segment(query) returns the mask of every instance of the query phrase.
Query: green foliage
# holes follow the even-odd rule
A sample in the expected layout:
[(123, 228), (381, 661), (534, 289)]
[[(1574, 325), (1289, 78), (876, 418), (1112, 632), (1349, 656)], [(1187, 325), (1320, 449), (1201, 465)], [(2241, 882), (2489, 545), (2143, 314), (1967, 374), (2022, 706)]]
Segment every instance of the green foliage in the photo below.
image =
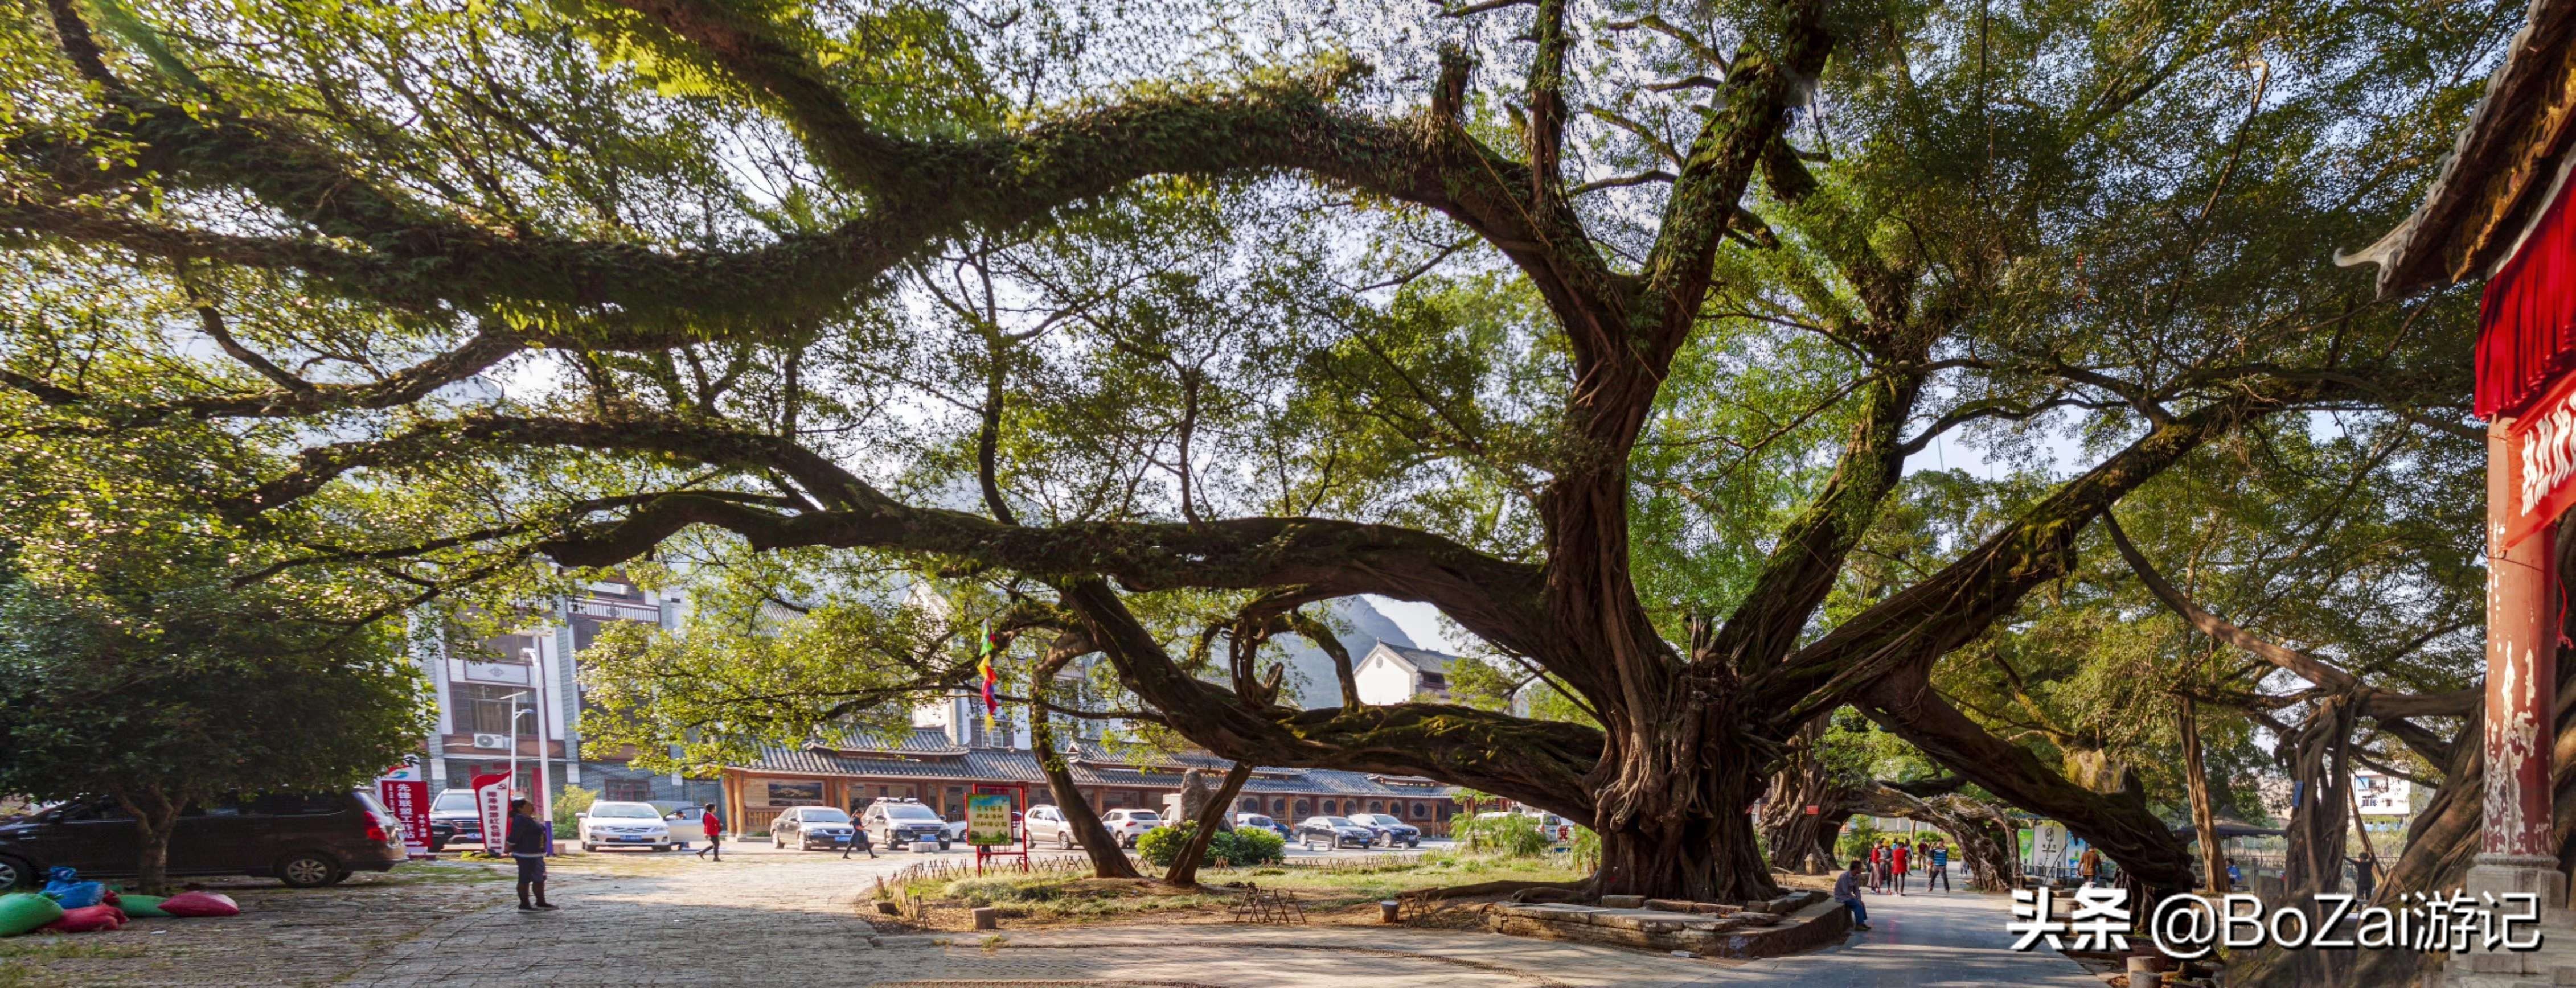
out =
[(1250, 867), (1284, 862), (1286, 840), (1275, 832), (1262, 828), (1239, 827), (1231, 831), (1220, 833), (1213, 839), (1209, 853), (1211, 861), (1222, 862), (1224, 867)]
[(1169, 868), (1188, 841), (1188, 833), (1195, 826), (1195, 822), (1186, 822), (1178, 826), (1157, 827), (1138, 837), (1136, 848), (1140, 857), (1157, 868)]
[(591, 808), (597, 800), (597, 794), (591, 790), (567, 783), (551, 802), (553, 821), (557, 833), (568, 835), (577, 833), (578, 816)]
[(1541, 857), (1548, 854), (1553, 843), (1534, 817), (1518, 813), (1501, 813), (1459, 818), (1453, 821), (1451, 835), (1461, 852), (1518, 858)]
[(1851, 860), (1864, 857), (1883, 835), (1868, 818), (1855, 818), (1838, 837), (1835, 846), (1836, 868), (1847, 867)]
[[(1237, 828), (1230, 831), (1221, 831), (1211, 837), (1202, 865), (1212, 868), (1247, 867), (1283, 862), (1285, 858), (1285, 840), (1267, 829)], [(1137, 848), (1140, 857), (1157, 868), (1169, 868), (1196, 829), (1195, 820), (1175, 826), (1158, 827), (1139, 837)]]

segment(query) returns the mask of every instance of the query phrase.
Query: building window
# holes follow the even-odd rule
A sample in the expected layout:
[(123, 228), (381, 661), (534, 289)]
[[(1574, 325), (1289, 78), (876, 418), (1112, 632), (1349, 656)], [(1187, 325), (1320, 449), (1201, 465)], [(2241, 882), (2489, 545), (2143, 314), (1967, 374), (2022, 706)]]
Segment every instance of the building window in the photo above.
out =
[(1411, 803), (1411, 815), (1417, 819), (1429, 818), (1430, 814), (1429, 805), (1419, 801)]
[[(529, 692), (524, 688), (515, 686), (451, 682), (449, 699), (456, 732), (466, 734), (482, 733), (508, 735), (512, 733), (513, 696)], [(520, 696), (516, 703), (520, 710), (534, 709), (529, 702), (533, 696)], [(536, 718), (525, 716), (525, 732), (533, 737)]]
[(1301, 819), (1312, 815), (1310, 800), (1300, 798), (1295, 803), (1294, 816)]
[(1384, 812), (1385, 808), (1383, 801), (1377, 800), (1370, 800), (1368, 803), (1368, 812), (1373, 814)]
[(616, 802), (644, 802), (650, 800), (650, 784), (648, 780), (640, 779), (611, 778), (604, 781), (602, 800)]
[(1275, 816), (1284, 816), (1288, 814), (1288, 803), (1284, 797), (1272, 798), (1271, 805), (1271, 814)]
[(1322, 814), (1328, 816), (1337, 815), (1337, 801), (1332, 799), (1327, 799), (1322, 802)]
[(1425, 672), (1421, 674), (1421, 688), (1426, 691), (1445, 691), (1446, 687), (1445, 674)]
[(1437, 805), (1437, 810), (1436, 814), (1438, 819), (1444, 821), (1451, 819), (1454, 811), (1454, 804), (1443, 802)]

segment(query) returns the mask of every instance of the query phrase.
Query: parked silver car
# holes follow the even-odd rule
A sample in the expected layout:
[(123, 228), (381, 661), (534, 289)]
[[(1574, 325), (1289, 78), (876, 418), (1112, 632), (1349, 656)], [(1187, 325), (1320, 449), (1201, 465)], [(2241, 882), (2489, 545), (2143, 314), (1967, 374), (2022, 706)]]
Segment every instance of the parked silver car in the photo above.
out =
[(847, 812), (833, 807), (809, 806), (787, 809), (772, 821), (771, 834), (775, 846), (782, 849), (840, 849), (848, 847), (853, 839), (854, 823)]
[(1078, 845), (1077, 837), (1061, 809), (1052, 805), (1041, 804), (1030, 808), (1024, 815), (1023, 825), (1027, 842), (1033, 846), (1052, 844), (1061, 849), (1070, 850)]
[(914, 800), (906, 799), (880, 799), (868, 806), (863, 815), (861, 824), (875, 845), (888, 850), (902, 850), (911, 845), (935, 843), (943, 851), (952, 843), (946, 832), (946, 822), (936, 812)]

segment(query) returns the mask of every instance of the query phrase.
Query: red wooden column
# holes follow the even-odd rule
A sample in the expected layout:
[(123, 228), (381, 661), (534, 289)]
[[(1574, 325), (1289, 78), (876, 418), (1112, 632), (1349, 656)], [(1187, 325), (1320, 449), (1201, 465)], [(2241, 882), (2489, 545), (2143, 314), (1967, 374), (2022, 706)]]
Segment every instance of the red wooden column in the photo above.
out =
[(2486, 664), (2485, 775), (2482, 854), (2539, 859), (2555, 869), (2550, 747), (2555, 732), (2545, 732), (2555, 700), (2556, 592), (2554, 566), (2555, 521), (2505, 546), (2520, 492), (2515, 489), (2522, 444), (2510, 417), (2497, 417), (2489, 424), (2489, 539)]

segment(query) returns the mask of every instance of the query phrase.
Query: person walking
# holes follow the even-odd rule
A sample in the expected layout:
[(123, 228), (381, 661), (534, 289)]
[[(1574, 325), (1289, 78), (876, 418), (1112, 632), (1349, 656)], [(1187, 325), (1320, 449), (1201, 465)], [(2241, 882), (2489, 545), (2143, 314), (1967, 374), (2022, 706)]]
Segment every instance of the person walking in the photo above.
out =
[(546, 900), (546, 835), (543, 826), (533, 815), (531, 802), (526, 798), (511, 800), (504, 845), (517, 865), (516, 889), (521, 911), (555, 910), (560, 908)]
[(2088, 844), (2085, 850), (2079, 859), (2078, 870), (2081, 883), (2084, 887), (2095, 887), (2100, 878), (2102, 860), (2098, 849)]
[[(871, 860), (879, 857), (873, 850), (871, 838), (863, 823), (854, 819), (852, 839), (845, 848), (842, 860), (848, 860), (853, 851), (864, 851)], [(854, 813), (854, 818), (859, 816)]]
[(1893, 845), (1890, 871), (1896, 896), (1905, 896), (1905, 884), (1908, 876), (1910, 849), (1906, 841), (1900, 840)]
[(1945, 892), (1952, 890), (1947, 872), (1948, 854), (1946, 843), (1935, 842), (1928, 852), (1927, 865), (1926, 892), (1930, 891), (1933, 884), (1937, 881)]
[(712, 854), (714, 862), (721, 862), (720, 847), (724, 832), (724, 823), (718, 814), (715, 803), (704, 804), (702, 815), (702, 822), (708, 846), (696, 853), (699, 858), (706, 859)]
[(1837, 877), (1832, 893), (1833, 899), (1842, 905), (1851, 918), (1854, 930), (1867, 931), (1872, 928), (1866, 922), (1867, 916), (1861, 893), (1864, 868), (1868, 866), (1867, 859), (1855, 858), (1850, 861), (1848, 870)]
[(1883, 893), (1883, 870), (1881, 864), (1884, 853), (1884, 841), (1869, 846), (1866, 857), (1866, 880), (1869, 890), (1874, 893)]

